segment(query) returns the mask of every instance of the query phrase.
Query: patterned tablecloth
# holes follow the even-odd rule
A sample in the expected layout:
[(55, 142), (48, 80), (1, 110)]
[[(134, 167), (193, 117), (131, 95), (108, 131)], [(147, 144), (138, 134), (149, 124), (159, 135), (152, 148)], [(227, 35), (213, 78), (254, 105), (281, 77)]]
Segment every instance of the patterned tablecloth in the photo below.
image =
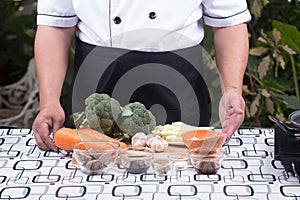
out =
[(217, 174), (211, 175), (196, 174), (193, 169), (188, 169), (180, 174), (163, 177), (156, 177), (153, 173), (135, 175), (125, 173), (116, 167), (110, 173), (97, 175), (87, 175), (83, 173), (71, 162), (70, 155), (59, 154), (52, 152), (39, 150), (35, 142), (32, 131), (28, 129), (0, 129), (0, 199), (22, 199), (39, 200), (72, 199), (80, 200), (105, 199), (164, 200), (186, 199), (191, 200), (251, 200), (290, 200), (300, 199), (300, 189), (299, 178), (286, 173), (280, 161), (274, 161), (274, 129), (241, 129), (235, 133), (229, 144), (224, 147), (225, 155), (221, 168)]

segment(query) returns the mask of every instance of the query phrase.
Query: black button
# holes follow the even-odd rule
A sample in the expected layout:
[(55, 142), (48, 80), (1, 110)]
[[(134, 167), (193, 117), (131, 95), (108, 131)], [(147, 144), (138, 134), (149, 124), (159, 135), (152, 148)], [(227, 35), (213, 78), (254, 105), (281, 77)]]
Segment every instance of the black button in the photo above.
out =
[(120, 24), (122, 20), (121, 19), (121, 18), (117, 16), (117, 17), (114, 18), (114, 23), (116, 24)]
[(149, 15), (150, 20), (151, 19), (155, 19), (156, 17), (156, 13), (154, 12), (150, 12)]

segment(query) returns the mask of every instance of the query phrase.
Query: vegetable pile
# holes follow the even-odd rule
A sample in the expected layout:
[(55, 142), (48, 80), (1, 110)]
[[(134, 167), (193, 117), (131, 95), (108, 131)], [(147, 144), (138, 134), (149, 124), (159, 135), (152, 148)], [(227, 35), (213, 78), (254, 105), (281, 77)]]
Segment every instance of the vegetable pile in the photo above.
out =
[(115, 134), (126, 133), (130, 137), (134, 136), (137, 132), (143, 132), (147, 134), (151, 134), (156, 125), (156, 120), (153, 114), (140, 102), (136, 102), (130, 103), (122, 107), (119, 102), (115, 99), (106, 94), (93, 93), (85, 99), (85, 110), (77, 113), (73, 113), (72, 118), (76, 128), (90, 128), (115, 138), (119, 136)]

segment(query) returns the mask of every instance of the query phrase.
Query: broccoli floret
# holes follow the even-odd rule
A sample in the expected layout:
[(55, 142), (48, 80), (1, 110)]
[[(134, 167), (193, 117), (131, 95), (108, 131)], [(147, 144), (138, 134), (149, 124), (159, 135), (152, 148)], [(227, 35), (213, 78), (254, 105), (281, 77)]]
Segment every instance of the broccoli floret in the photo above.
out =
[(106, 94), (93, 93), (88, 97), (85, 100), (85, 113), (89, 127), (95, 130), (104, 132), (105, 134), (110, 135), (114, 133), (121, 131), (115, 122), (121, 112), (121, 107), (118, 101)]
[(148, 110), (146, 108), (142, 103), (137, 102), (133, 102), (128, 104), (122, 108), (121, 120), (118, 124), (121, 130), (127, 133), (131, 136), (138, 132), (143, 132), (147, 134), (151, 134), (151, 131), (155, 128), (156, 124), (156, 122), (155, 118), (152, 113)]
[(143, 104), (138, 102), (130, 103), (123, 107), (121, 107), (119, 102), (115, 99), (106, 94), (93, 93), (85, 99), (85, 111), (76, 113), (72, 117), (73, 121), (77, 128), (87, 127), (104, 133), (107, 135), (114, 137), (116, 134), (123, 133), (127, 133), (128, 136), (131, 137), (138, 132), (143, 132), (147, 134), (151, 134), (151, 131), (156, 127), (156, 121), (153, 115)]

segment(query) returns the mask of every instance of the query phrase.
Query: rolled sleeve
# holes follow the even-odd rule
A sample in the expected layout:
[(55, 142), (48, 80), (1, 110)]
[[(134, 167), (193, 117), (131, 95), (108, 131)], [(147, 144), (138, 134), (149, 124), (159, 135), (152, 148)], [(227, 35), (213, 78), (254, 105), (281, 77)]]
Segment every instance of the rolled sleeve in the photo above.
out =
[(74, 26), (78, 23), (78, 19), (74, 10), (72, 0), (39, 0), (38, 2), (37, 13), (37, 25), (44, 25), (60, 27), (70, 27)]
[(251, 16), (249, 11), (247, 7), (247, 3), (246, 0), (226, 0), (228, 1), (220, 0), (204, 0), (203, 3), (203, 17), (205, 24), (214, 27), (222, 27), (231, 26), (251, 21)]

